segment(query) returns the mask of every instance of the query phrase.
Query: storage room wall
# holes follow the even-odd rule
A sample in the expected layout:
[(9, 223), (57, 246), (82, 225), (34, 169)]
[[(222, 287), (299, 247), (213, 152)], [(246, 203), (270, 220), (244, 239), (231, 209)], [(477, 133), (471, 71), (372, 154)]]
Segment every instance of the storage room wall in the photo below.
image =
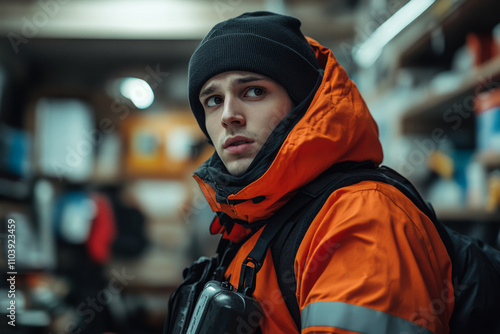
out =
[[(393, 1), (389, 0), (239, 1), (229, 0), (145, 1), (1, 1), (0, 5), (0, 198), (2, 283), (15, 276), (16, 329), (3, 320), (0, 324), (1, 333), (160, 333), (167, 311), (168, 296), (182, 279), (182, 269), (199, 256), (213, 254), (218, 238), (207, 233), (212, 214), (190, 174), (212, 153), (190, 112), (186, 94), (188, 59), (202, 37), (215, 23), (247, 11), (267, 9), (300, 17), (304, 33), (329, 46), (361, 91), (378, 124), (385, 153), (384, 162), (411, 179), (434, 206), (441, 220), (457, 229), (480, 238), (498, 248), (500, 185), (499, 107), (500, 51), (499, 4), (485, 0)], [(0, 286), (0, 312), (5, 320), (8, 313), (10, 284)], [(9, 261), (8, 234), (15, 235), (15, 261)]]

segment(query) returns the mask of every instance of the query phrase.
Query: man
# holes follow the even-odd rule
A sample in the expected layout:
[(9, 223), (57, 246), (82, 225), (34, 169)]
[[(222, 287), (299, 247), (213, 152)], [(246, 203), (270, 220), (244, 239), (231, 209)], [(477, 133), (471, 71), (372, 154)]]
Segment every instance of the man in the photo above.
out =
[[(244, 14), (216, 25), (201, 42), (189, 62), (189, 103), (201, 128), (215, 148), (215, 154), (197, 170), (194, 176), (212, 209), (220, 217), (211, 226), (211, 233), (219, 233), (231, 241), (243, 243), (229, 265), (224, 276), (234, 286), (238, 286), (241, 266), (262, 232), (262, 228), (251, 228), (264, 219), (271, 217), (302, 188), (332, 166), (348, 162), (366, 163), (376, 166), (381, 163), (383, 155), (377, 127), (356, 87), (336, 60), (331, 51), (300, 32), (300, 21), (291, 17), (265, 12)], [(451, 285), (451, 261), (432, 222), (406, 197), (390, 184), (372, 181), (364, 181), (332, 192), (312, 221), (298, 249), (293, 270), (296, 283), (296, 296), (301, 315), (298, 328), (283, 299), (270, 250), (257, 275), (254, 297), (262, 306), (265, 313), (260, 327), (263, 333), (449, 333), (448, 323), (453, 309), (453, 289)]]

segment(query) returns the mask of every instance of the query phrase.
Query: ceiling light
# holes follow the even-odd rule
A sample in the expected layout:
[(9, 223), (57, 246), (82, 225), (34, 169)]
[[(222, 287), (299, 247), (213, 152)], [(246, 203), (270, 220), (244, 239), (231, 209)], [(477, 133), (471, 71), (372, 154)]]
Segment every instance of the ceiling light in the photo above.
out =
[(140, 109), (145, 109), (149, 107), (153, 103), (154, 99), (154, 94), (149, 84), (145, 81), (141, 79), (130, 77), (122, 80), (120, 86), (120, 93), (125, 97), (131, 100), (136, 107)]
[(371, 34), (366, 41), (362, 43), (353, 50), (353, 57), (358, 64), (359, 65), (366, 68), (374, 64), (381, 54), (384, 48), (389, 42), (412, 22), (416, 19), (436, 1), (434, 0), (413, 0), (409, 2), (394, 14)]

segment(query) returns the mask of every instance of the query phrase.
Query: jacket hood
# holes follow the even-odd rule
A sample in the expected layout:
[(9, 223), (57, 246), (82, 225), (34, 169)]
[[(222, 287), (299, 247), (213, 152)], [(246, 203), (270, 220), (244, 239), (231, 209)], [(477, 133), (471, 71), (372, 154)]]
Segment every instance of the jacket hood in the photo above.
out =
[[(196, 171), (194, 176), (213, 211), (227, 214), (234, 219), (252, 223), (269, 217), (300, 189), (334, 164), (350, 161), (357, 162), (371, 161), (375, 165), (380, 164), (383, 158), (382, 148), (378, 137), (378, 128), (356, 86), (339, 64), (331, 51), (314, 40), (307, 38), (317, 57), (324, 74), (318, 87), (309, 100), (304, 112), (292, 125), (281, 141), (275, 141), (283, 131), (279, 124), (262, 149), (275, 153), (266, 156), (269, 161), (253, 162), (266, 164), (266, 168), (262, 170), (258, 176), (248, 179), (243, 176), (243, 182), (237, 182), (220, 166), (221, 162), (216, 153)], [(246, 234), (245, 229), (238, 228), (237, 231), (224, 231), (233, 234)], [(213, 227), (211, 232), (223, 232), (222, 225), (220, 231)], [(220, 173), (214, 177), (214, 168)], [(299, 105), (296, 109), (304, 106)]]

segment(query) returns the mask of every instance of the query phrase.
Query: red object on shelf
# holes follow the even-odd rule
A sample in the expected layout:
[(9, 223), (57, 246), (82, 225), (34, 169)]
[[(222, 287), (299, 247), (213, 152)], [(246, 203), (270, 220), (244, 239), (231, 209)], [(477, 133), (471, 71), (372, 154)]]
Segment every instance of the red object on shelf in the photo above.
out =
[(112, 250), (112, 245), (116, 235), (116, 222), (111, 204), (107, 197), (97, 193), (93, 193), (91, 197), (96, 206), (96, 215), (93, 221), (86, 247), (90, 256), (95, 262), (102, 264), (106, 263), (111, 256)]
[(473, 55), (474, 62), (474, 66), (478, 67), (482, 64), (498, 56), (500, 52), (499, 48), (492, 35), (490, 34), (481, 34), (471, 33), (467, 35), (466, 43), (467, 47)]

